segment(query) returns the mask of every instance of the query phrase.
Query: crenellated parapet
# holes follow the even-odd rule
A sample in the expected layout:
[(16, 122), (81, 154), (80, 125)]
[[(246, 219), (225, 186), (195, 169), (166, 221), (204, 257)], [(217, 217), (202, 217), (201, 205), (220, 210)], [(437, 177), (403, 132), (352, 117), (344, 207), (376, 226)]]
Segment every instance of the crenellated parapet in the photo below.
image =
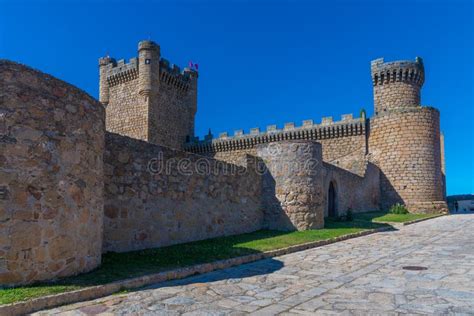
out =
[(184, 92), (188, 91), (193, 80), (197, 78), (198, 75), (196, 71), (186, 67), (181, 71), (180, 67), (176, 65), (171, 65), (169, 61), (161, 57), (160, 64), (160, 82), (175, 87), (179, 91)]
[(110, 86), (116, 86), (114, 85), (125, 83), (134, 79), (138, 78), (139, 69), (138, 66), (138, 62), (137, 58), (131, 58), (127, 64), (123, 58), (116, 63), (112, 58), (112, 62), (108, 65), (110, 65), (106, 76), (107, 84)]
[[(132, 58), (127, 62), (123, 59), (117, 61), (114, 59), (109, 57), (105, 57), (99, 59), (99, 65), (105, 67), (106, 71), (105, 75), (108, 86), (113, 86), (127, 82), (138, 78), (139, 72), (139, 67), (138, 58)], [(197, 72), (186, 67), (182, 71), (179, 66), (170, 63), (167, 59), (161, 58), (159, 63), (160, 67), (160, 81), (163, 83), (174, 86), (180, 90), (187, 91), (189, 88), (190, 81), (198, 77)]]
[(198, 153), (223, 152), (253, 148), (258, 145), (272, 142), (292, 140), (320, 140), (359, 135), (366, 134), (366, 129), (365, 118), (354, 118), (352, 114), (346, 114), (342, 116), (340, 121), (333, 121), (333, 117), (323, 117), (320, 124), (315, 124), (313, 120), (304, 120), (300, 126), (297, 126), (292, 122), (285, 123), (282, 129), (277, 128), (277, 125), (269, 125), (264, 132), (257, 128), (252, 128), (248, 134), (241, 130), (236, 130), (231, 137), (227, 132), (220, 133), (218, 138), (212, 138), (208, 135), (203, 141), (196, 137), (189, 142), (184, 148), (188, 151)]
[(371, 62), (371, 74), (373, 86), (375, 114), (378, 115), (385, 114), (396, 109), (418, 107), (421, 101), (421, 95), (420, 91), (425, 79), (423, 60), (417, 56), (415, 61), (406, 61), (384, 62), (383, 58), (377, 59)]
[(383, 58), (376, 59), (371, 62), (371, 67), (372, 81), (374, 86), (388, 84), (395, 82), (407, 82), (421, 86), (424, 82), (424, 67), (422, 58), (416, 57), (415, 61), (405, 61), (384, 62)]

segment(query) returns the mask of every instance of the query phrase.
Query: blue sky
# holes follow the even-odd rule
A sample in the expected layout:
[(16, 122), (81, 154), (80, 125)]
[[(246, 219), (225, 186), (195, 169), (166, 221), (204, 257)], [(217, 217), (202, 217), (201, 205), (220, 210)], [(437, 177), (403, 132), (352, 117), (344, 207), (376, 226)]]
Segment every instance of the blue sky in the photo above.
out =
[(441, 112), (441, 124), (446, 140), (448, 194), (474, 193), (473, 129), (474, 86), (473, 1), (411, 1), (407, 2), (333, 1), (128, 1), (62, 1), (0, 1), (0, 57), (24, 63), (76, 85), (94, 96), (98, 97), (98, 57), (109, 54), (117, 59), (135, 57), (138, 40), (151, 39), (161, 44), (162, 56), (183, 67), (191, 60), (200, 63), (199, 96), (196, 135), (203, 136), (210, 127), (214, 133), (259, 127), (274, 124), (282, 127), (285, 122), (294, 122), (298, 125), (305, 119), (313, 119), (318, 123), (323, 116), (332, 116), (336, 119), (347, 112), (357, 114), (364, 107), (370, 116), (373, 112), (372, 89), (370, 78), (370, 60), (380, 57), (390, 60), (424, 58), (426, 79), (422, 95), (422, 104), (437, 107)]

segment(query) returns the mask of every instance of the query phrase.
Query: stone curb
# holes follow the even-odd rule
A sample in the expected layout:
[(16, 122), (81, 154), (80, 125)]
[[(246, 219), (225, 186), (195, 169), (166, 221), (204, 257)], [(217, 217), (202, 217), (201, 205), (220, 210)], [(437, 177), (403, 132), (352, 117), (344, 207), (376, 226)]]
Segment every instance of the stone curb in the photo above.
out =
[(424, 221), (433, 219), (444, 216), (449, 215), (447, 214), (441, 214), (437, 215), (430, 217), (418, 219), (411, 221), (402, 223), (403, 226), (405, 226), (413, 224)]
[(200, 264), (188, 267), (181, 268), (119, 281), (97, 286), (89, 287), (83, 289), (52, 295), (37, 298), (26, 301), (15, 303), (0, 306), (0, 315), (23, 315), (46, 309), (68, 304), (100, 298), (123, 290), (139, 288), (148, 285), (166, 281), (181, 279), (194, 275), (223, 269), (268, 258), (279, 256), (312, 248), (315, 248), (345, 240), (355, 238), (393, 229), (391, 226), (349, 234), (326, 240), (311, 242), (280, 249), (217, 261), (210, 263)]

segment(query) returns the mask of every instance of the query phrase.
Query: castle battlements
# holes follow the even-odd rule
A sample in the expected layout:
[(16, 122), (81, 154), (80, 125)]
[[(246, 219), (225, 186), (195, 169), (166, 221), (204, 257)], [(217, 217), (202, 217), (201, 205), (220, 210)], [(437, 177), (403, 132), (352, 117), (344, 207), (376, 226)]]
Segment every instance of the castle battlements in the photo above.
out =
[(320, 124), (315, 124), (313, 120), (304, 120), (301, 126), (296, 126), (294, 122), (285, 123), (282, 129), (277, 128), (277, 125), (271, 125), (267, 126), (266, 131), (262, 131), (258, 128), (251, 128), (249, 133), (246, 133), (242, 130), (235, 130), (233, 136), (229, 136), (227, 132), (220, 133), (218, 138), (214, 138), (210, 135), (205, 136), (204, 140), (200, 140), (199, 137), (194, 137), (185, 147), (187, 151), (198, 153), (228, 151), (252, 148), (257, 145), (271, 142), (289, 140), (316, 140), (329, 139), (349, 136), (360, 135), (366, 133), (365, 121), (365, 117), (358, 118), (354, 118), (352, 114), (343, 114), (340, 121), (333, 121), (333, 117), (323, 117)]
[(139, 73), (138, 62), (137, 58), (131, 58), (127, 64), (123, 58), (117, 62), (112, 58), (108, 68), (106, 78), (107, 82), (109, 86), (113, 86), (133, 80), (137, 78)]
[(424, 82), (424, 67), (422, 58), (416, 57), (415, 61), (403, 60), (401, 61), (385, 62), (383, 58), (376, 59), (371, 62), (371, 67), (372, 81), (374, 86), (388, 84), (394, 82), (410, 82), (421, 86)]
[(161, 57), (160, 62), (160, 82), (176, 87), (180, 91), (186, 92), (189, 88), (190, 81), (196, 79), (198, 75), (197, 72), (187, 67), (181, 71), (180, 67), (176, 65), (172, 64), (167, 60)]
[[(113, 86), (127, 82), (138, 78), (139, 74), (139, 63), (137, 57), (131, 58), (127, 63), (124, 58), (117, 61), (114, 58), (106, 57), (99, 60), (99, 64), (102, 66), (106, 66), (106, 79), (109, 86)], [(185, 92), (189, 89), (189, 83), (197, 77), (197, 72), (186, 67), (182, 71), (179, 66), (172, 64), (165, 58), (160, 58), (160, 81), (166, 84), (171, 85)]]

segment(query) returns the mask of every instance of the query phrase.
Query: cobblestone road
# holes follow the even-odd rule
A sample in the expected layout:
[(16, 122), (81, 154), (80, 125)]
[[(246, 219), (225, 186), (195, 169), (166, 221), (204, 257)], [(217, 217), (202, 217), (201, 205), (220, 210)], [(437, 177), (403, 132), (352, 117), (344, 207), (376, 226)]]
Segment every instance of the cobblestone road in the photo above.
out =
[[(66, 306), (43, 312), (38, 314), (90, 315), (95, 314), (172, 315), (237, 315), (249, 313), (261, 315), (297, 315), (340, 314), (349, 315), (444, 314), (474, 314), (474, 214), (462, 214), (443, 217), (404, 227), (398, 231), (375, 234), (330, 245), (189, 278), (182, 280), (158, 284), (139, 291)], [(403, 270), (403, 266), (423, 266), (428, 270), (418, 271)]]

